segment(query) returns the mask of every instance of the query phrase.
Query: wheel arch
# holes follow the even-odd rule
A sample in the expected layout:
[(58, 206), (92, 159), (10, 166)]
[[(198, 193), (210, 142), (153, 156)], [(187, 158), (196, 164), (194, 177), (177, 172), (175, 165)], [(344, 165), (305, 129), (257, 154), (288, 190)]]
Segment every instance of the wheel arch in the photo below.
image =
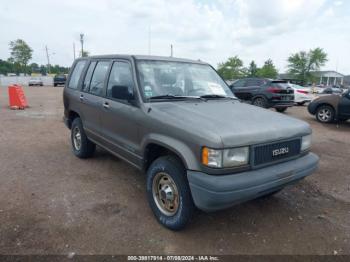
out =
[(142, 144), (143, 160), (143, 170), (146, 171), (152, 162), (156, 159), (161, 156), (168, 155), (172, 155), (179, 159), (182, 163), (186, 169), (192, 169), (196, 168), (197, 162), (195, 157), (193, 153), (189, 147), (182, 142), (172, 138), (160, 135), (153, 135), (147, 138)]

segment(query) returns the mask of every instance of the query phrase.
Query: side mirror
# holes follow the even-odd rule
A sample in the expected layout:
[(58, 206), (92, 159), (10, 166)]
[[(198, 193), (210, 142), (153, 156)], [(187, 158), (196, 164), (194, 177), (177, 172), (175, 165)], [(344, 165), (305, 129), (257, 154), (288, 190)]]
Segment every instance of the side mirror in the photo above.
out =
[(124, 86), (114, 85), (116, 86), (112, 86), (112, 98), (129, 101), (134, 100), (134, 96), (132, 92), (131, 94), (129, 91), (129, 87), (128, 86)]

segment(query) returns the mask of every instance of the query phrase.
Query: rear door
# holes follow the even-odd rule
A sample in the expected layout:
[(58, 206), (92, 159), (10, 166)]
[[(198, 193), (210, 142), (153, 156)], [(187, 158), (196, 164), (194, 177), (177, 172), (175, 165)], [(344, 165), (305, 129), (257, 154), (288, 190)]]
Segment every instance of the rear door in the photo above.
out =
[(103, 95), (106, 81), (107, 73), (109, 69), (111, 62), (110, 60), (93, 60), (90, 64), (85, 75), (83, 82), (82, 87), (79, 98), (80, 102), (80, 110), (84, 128), (90, 138), (99, 142), (101, 134), (101, 116), (103, 100)]
[[(137, 101), (136, 97), (134, 73), (132, 68), (132, 64), (127, 60), (115, 60), (111, 68), (106, 91), (106, 97), (103, 101), (103, 106), (102, 129), (105, 145), (125, 160), (138, 167), (142, 166), (142, 161), (140, 145), (141, 143), (138, 134), (140, 120), (143, 116), (143, 112), (139, 107), (135, 101)], [(129, 97), (133, 96), (133, 98), (126, 98)]]
[(349, 118), (350, 116), (350, 94), (348, 91), (347, 93), (343, 95), (338, 106), (339, 117), (340, 116), (341, 116)]

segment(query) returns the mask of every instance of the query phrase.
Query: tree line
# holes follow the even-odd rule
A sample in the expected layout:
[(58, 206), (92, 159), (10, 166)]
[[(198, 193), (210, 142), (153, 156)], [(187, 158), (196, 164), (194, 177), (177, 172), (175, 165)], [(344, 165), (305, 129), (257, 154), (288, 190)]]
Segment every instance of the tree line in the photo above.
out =
[(20, 73), (29, 74), (36, 73), (45, 75), (49, 73), (54, 74), (65, 74), (69, 72), (69, 67), (66, 67), (58, 65), (41, 65), (34, 63), (29, 64), (29, 62), (32, 58), (33, 50), (25, 41), (20, 39), (9, 42), (10, 56), (7, 60), (0, 59), (0, 74), (6, 75), (9, 73), (13, 73), (19, 75)]
[[(306, 83), (311, 83), (315, 81), (315, 77), (312, 73), (320, 69), (328, 61), (327, 54), (322, 48), (317, 48), (307, 51), (301, 51), (290, 55), (287, 59), (287, 72), (289, 78), (300, 80)], [(219, 63), (218, 68), (218, 73), (226, 80), (232, 80), (247, 77), (260, 77), (276, 79), (279, 73), (271, 59), (266, 60), (263, 66), (259, 68), (253, 59), (250, 63), (248, 67), (244, 67), (243, 61), (237, 56), (227, 58), (227, 62)]]

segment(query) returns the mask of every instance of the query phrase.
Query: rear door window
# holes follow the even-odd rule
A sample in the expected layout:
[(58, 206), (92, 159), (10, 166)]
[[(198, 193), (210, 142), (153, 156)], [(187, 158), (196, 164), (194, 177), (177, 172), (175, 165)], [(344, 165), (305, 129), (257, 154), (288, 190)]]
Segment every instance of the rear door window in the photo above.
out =
[(89, 89), (90, 93), (95, 95), (102, 96), (103, 94), (103, 89), (107, 73), (109, 68), (110, 62), (111, 61), (99, 61), (96, 66), (90, 83), (90, 87)]
[(96, 65), (96, 61), (93, 61), (89, 66), (89, 67), (84, 80), (82, 90), (86, 92), (88, 92), (89, 91), (90, 83), (93, 72)]
[(86, 60), (81, 61), (77, 62), (74, 68), (69, 81), (68, 87), (73, 89), (77, 89), (78, 87), (80, 77), (83, 70), (85, 66), (86, 62)]

